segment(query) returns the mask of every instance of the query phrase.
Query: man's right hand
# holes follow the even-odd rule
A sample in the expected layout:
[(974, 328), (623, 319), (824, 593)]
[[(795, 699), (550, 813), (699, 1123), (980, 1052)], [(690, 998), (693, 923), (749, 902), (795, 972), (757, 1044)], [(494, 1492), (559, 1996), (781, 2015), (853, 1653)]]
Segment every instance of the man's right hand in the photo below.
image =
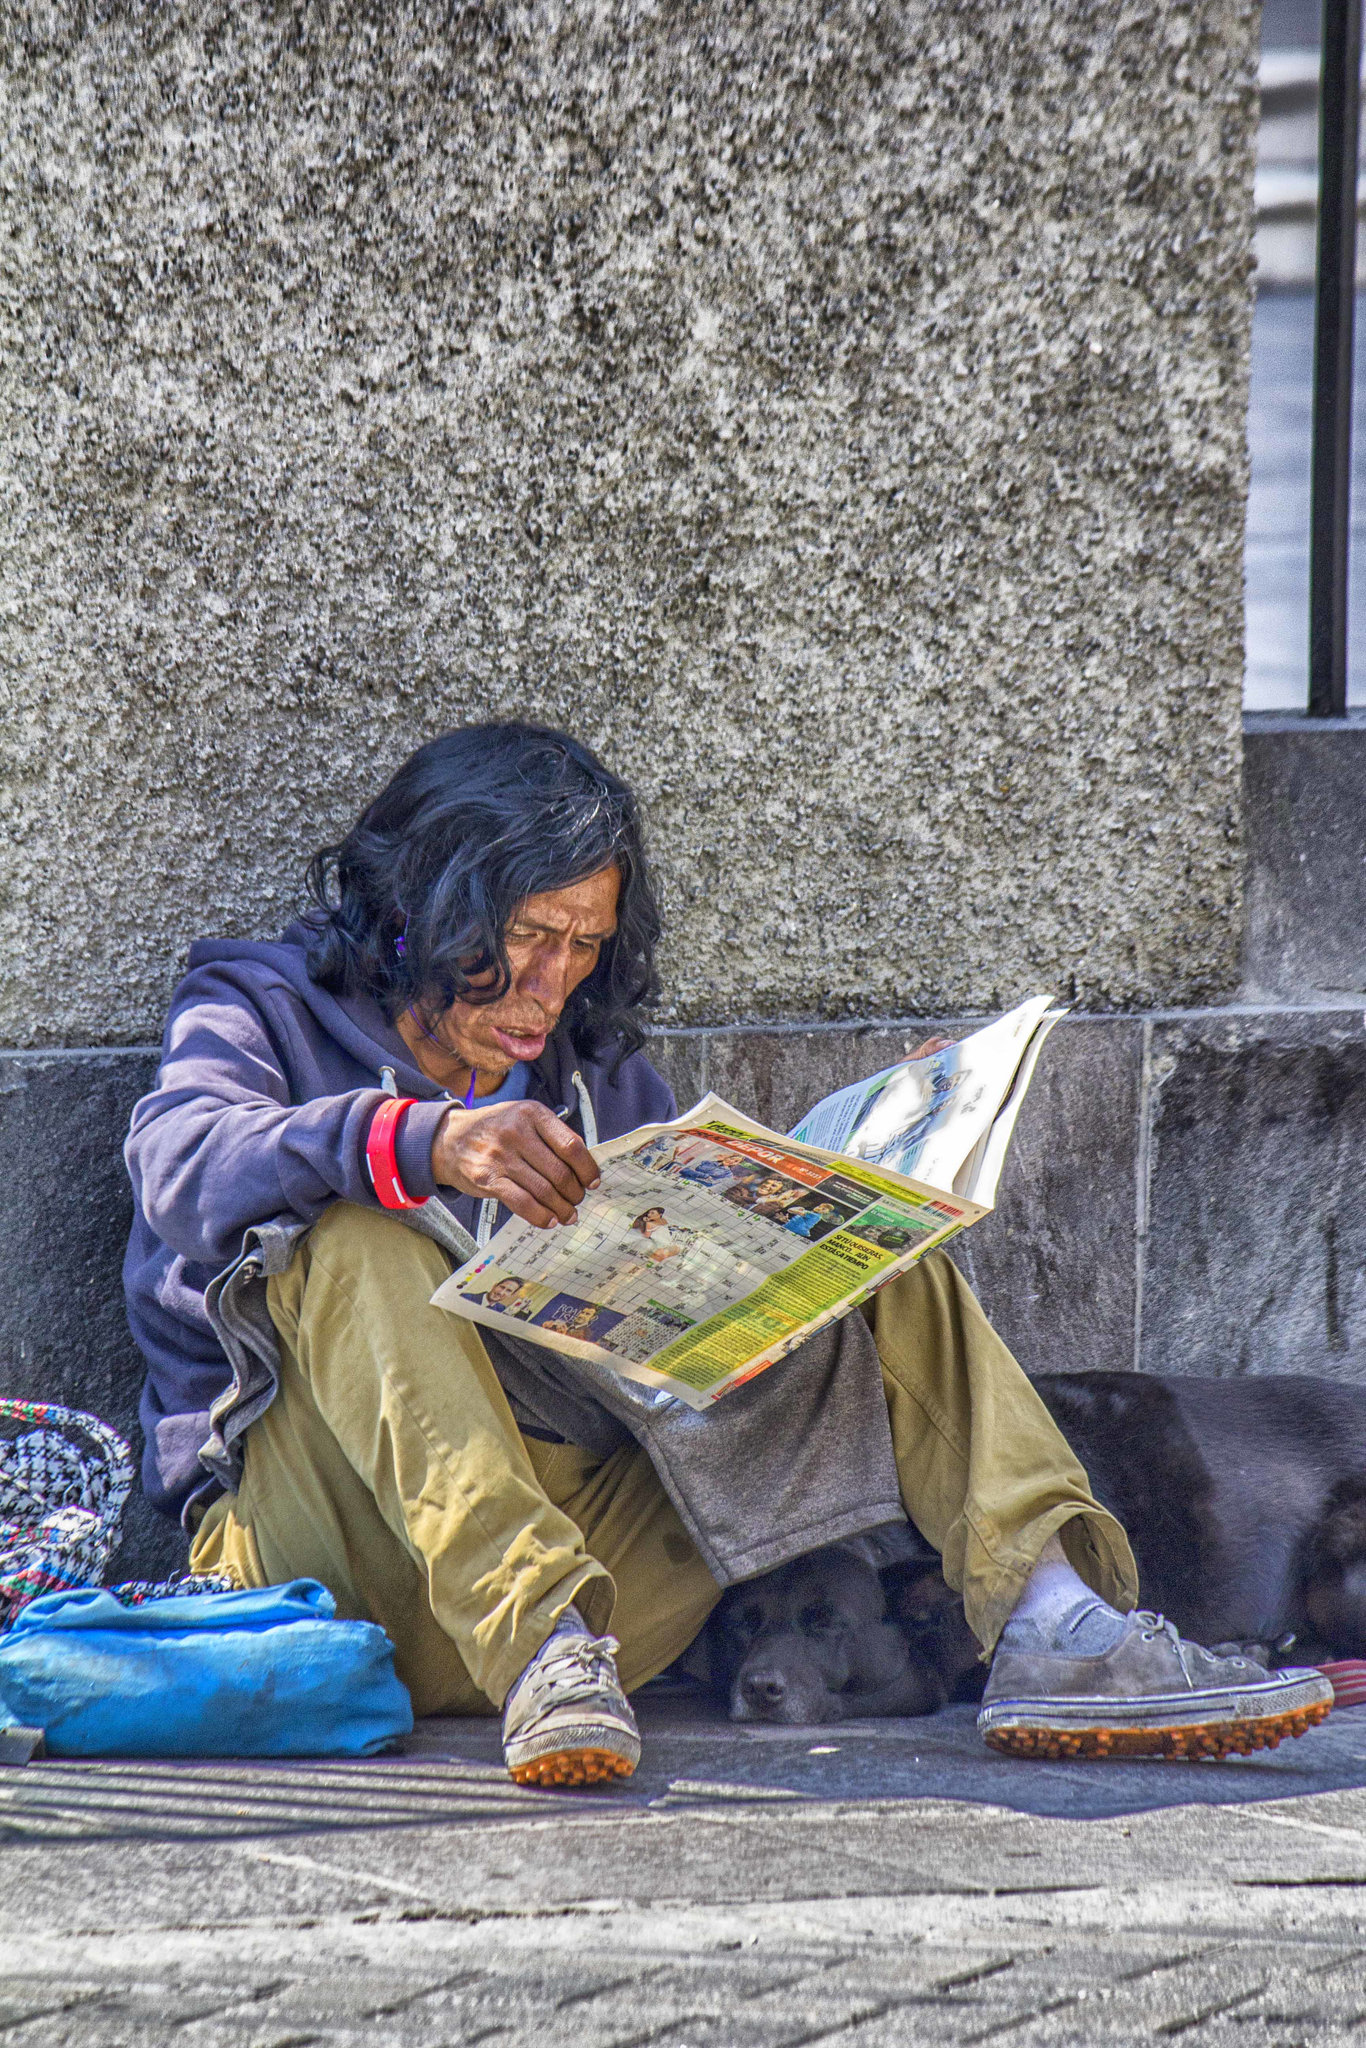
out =
[(451, 1108), (440, 1126), (432, 1148), (433, 1175), (438, 1184), (481, 1199), (495, 1199), (519, 1217), (541, 1228), (572, 1221), (584, 1194), (598, 1185), (601, 1171), (583, 1141), (545, 1104), (526, 1101), (469, 1109)]

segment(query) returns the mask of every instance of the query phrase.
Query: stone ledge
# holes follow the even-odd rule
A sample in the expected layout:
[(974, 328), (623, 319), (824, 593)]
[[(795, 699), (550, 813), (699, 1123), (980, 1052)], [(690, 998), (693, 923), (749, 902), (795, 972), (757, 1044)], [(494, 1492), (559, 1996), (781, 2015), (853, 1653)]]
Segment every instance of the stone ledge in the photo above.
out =
[[(1026, 1370), (1144, 1369), (1209, 1375), (1298, 1371), (1366, 1380), (1366, 1031), (1359, 1002), (1238, 1004), (1222, 1009), (1066, 1018), (1045, 1049), (1007, 1167), (996, 1212), (962, 1240), (955, 1254)], [(89, 1407), (135, 1437), (140, 1366), (123, 1322), (120, 1270), (131, 1205), (119, 1151), (131, 1108), (155, 1073), (155, 1048), (0, 1053), (0, 1144), (9, 1169), (0, 1227), (6, 1286), (0, 1294), (0, 1391)], [(659, 1032), (651, 1051), (685, 1105), (709, 1088), (781, 1129), (821, 1094), (891, 1062), (933, 1028), (964, 1029), (978, 1019), (919, 1018), (836, 1025), (741, 1026)], [(151, 1569), (175, 1555), (176, 1536), (137, 1505), (122, 1560), (128, 1571)]]

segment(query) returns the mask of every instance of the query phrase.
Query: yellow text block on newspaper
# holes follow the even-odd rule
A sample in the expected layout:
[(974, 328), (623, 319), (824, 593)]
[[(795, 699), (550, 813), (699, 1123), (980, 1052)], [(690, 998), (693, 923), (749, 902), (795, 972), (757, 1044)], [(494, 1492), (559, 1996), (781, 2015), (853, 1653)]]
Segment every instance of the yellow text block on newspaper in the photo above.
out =
[(859, 1291), (874, 1276), (895, 1262), (890, 1253), (844, 1233), (836, 1233), (777, 1275), (769, 1277), (741, 1303), (711, 1317), (651, 1359), (651, 1367), (703, 1393), (756, 1356)]

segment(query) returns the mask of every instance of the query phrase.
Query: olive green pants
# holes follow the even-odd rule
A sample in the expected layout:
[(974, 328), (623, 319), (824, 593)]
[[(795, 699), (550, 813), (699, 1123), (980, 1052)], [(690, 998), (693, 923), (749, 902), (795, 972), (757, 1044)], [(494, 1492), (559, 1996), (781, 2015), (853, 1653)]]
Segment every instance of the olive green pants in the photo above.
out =
[[(580, 1449), (521, 1436), (475, 1325), (429, 1304), (450, 1265), (435, 1245), (387, 1215), (337, 1202), (302, 1243), (287, 1271), (268, 1283), (282, 1366), (277, 1399), (247, 1431), (241, 1487), (208, 1508), (191, 1549), (194, 1570), (226, 1569), (246, 1587), (314, 1576), (333, 1591), (340, 1615), (375, 1620), (388, 1632), (417, 1713), (483, 1713), (501, 1701), (571, 1600), (597, 1633), (610, 1627), (622, 1643), (618, 1668), (628, 1691), (660, 1671), (689, 1645), (720, 1595), (643, 1451), (631, 1444), (600, 1460)], [(938, 1551), (980, 1642), (991, 1647), (1048, 1538), (1057, 1531), (1074, 1566), (1102, 1596), (1126, 1610), (1137, 1596), (1136, 1570), (1123, 1529), (1091, 1496), (1085, 1473), (949, 1258), (934, 1254), (881, 1291), (872, 1311), (903, 1498), (909, 1516)]]

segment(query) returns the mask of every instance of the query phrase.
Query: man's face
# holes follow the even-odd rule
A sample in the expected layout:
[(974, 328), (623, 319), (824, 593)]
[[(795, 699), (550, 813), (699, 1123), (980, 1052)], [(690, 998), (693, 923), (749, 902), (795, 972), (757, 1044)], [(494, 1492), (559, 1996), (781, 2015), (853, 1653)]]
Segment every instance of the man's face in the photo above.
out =
[[(574, 990), (596, 966), (602, 947), (615, 932), (620, 883), (619, 870), (613, 865), (581, 881), (527, 898), (504, 935), (512, 978), (508, 990), (496, 1003), (481, 1005), (458, 1000), (428, 1027), (455, 1062), (478, 1070), (481, 1084), (497, 1085), (515, 1063), (538, 1058)], [(404, 1038), (413, 1045), (425, 1072), (438, 1063), (438, 1048), (402, 1028)]]

